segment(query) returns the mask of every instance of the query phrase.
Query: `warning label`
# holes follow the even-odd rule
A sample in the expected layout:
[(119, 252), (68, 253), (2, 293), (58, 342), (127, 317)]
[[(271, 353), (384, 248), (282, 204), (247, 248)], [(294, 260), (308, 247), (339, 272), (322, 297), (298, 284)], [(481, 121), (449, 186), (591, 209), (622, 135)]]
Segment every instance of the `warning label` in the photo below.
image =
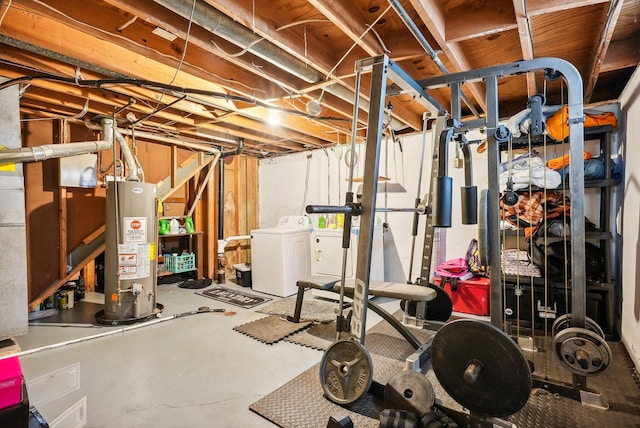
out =
[(147, 217), (124, 217), (124, 243), (147, 243)]
[(120, 244), (118, 247), (118, 268), (121, 279), (138, 279), (150, 276), (150, 260), (149, 256), (150, 248), (150, 244), (143, 244), (139, 245), (131, 244)]

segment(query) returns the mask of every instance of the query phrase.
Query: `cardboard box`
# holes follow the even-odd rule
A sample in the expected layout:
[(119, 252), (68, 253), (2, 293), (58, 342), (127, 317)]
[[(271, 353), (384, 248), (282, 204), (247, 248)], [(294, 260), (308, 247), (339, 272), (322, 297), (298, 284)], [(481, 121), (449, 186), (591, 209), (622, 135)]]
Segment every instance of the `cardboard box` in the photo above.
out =
[(162, 217), (181, 217), (185, 215), (186, 206), (186, 202), (163, 202), (163, 212)]
[(452, 278), (445, 278), (436, 276), (434, 279), (435, 284), (439, 285), (444, 281), (444, 290), (448, 293), (452, 300), (453, 306), (453, 311), (483, 316), (488, 316), (490, 312), (490, 278), (477, 276), (464, 280), (456, 280), (452, 287)]
[(22, 372), (18, 357), (12, 357), (0, 360), (0, 409), (16, 405), (22, 402), (23, 399), (22, 394), (23, 379)]

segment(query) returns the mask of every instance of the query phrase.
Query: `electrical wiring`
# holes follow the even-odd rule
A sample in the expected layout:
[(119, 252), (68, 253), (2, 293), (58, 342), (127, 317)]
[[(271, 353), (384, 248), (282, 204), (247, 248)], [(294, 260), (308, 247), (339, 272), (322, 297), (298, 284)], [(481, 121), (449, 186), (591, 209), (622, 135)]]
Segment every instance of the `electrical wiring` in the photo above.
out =
[(40, 80), (45, 80), (62, 82), (78, 86), (99, 89), (104, 89), (105, 86), (116, 85), (130, 85), (143, 88), (159, 90), (166, 90), (174, 92), (180, 97), (184, 94), (201, 95), (228, 101), (237, 101), (262, 107), (292, 115), (306, 117), (318, 121), (331, 121), (350, 122), (350, 119), (338, 117), (314, 117), (310, 115), (296, 110), (288, 109), (273, 105), (255, 98), (250, 98), (240, 95), (236, 95), (220, 92), (192, 88), (188, 88), (140, 79), (124, 78), (102, 79), (78, 79), (59, 76), (51, 74), (41, 74), (20, 77), (8, 80), (0, 84), (0, 90), (4, 89), (12, 85)]
[[(188, 24), (185, 40), (184, 48), (182, 49), (182, 53), (181, 58), (176, 69), (172, 78), (169, 82), (170, 85), (174, 83), (183, 65), (189, 43), (189, 40), (192, 26), (195, 9), (197, 0), (193, 0), (192, 8), (189, 19)], [(141, 121), (145, 120), (160, 110), (160, 105), (167, 90), (164, 90), (159, 99), (154, 111), (144, 118), (139, 120)], [(174, 103), (171, 103), (163, 108), (166, 108)]]
[(9, 0), (9, 1), (5, 10), (0, 18), (0, 25), (1, 27), (2, 23), (8, 12), (8, 11), (12, 4), (12, 0)]
[[(339, 66), (346, 58), (358, 44), (362, 39), (377, 23), (391, 8), (390, 4), (372, 23), (368, 25), (365, 31), (356, 39), (352, 45), (337, 62), (327, 75), (326, 80), (334, 79), (333, 74)], [(326, 86), (322, 90), (322, 91), (318, 101), (321, 100), (325, 92)], [(340, 80), (339, 78), (334, 80)], [(384, 49), (386, 49), (383, 44)]]
[[(139, 48), (152, 51), (157, 54), (165, 58), (175, 59), (174, 57), (151, 47), (138, 43), (133, 40), (119, 34), (117, 34), (78, 20), (72, 17), (58, 9), (39, 0), (31, 0), (35, 3), (38, 4), (67, 19), (75, 23), (112, 37), (115, 37), (134, 45)], [(239, 85), (247, 89), (254, 91), (265, 92), (233, 79), (228, 79), (204, 69), (204, 68), (187, 63), (186, 64), (193, 68), (210, 74), (221, 81), (235, 85)], [(190, 34), (187, 34), (185, 38), (185, 47), (183, 51), (183, 56), (178, 66), (180, 69), (185, 62), (184, 61), (187, 43)], [(0, 26), (4, 17), (4, 16), (0, 18)], [(191, 27), (191, 22), (189, 23), (189, 32)], [(133, 22), (127, 22), (126, 25), (129, 25)], [(11, 5), (12, 0), (10, 0), (8, 5)], [(7, 8), (4, 14), (6, 15)], [(16, 8), (19, 6), (13, 6)], [(193, 17), (193, 11), (191, 16)], [(173, 78), (171, 82), (173, 84)]]
[[(222, 54), (230, 58), (237, 58), (247, 53), (252, 47), (267, 39), (264, 37), (259, 37), (250, 43), (242, 49), (236, 53), (232, 53), (228, 52), (221, 47), (216, 43), (214, 39), (210, 38), (209, 37), (209, 41), (214, 48)], [(308, 19), (306, 20), (298, 21), (276, 28), (276, 32), (286, 29), (299, 25), (310, 23), (326, 23), (330, 21), (323, 19)]]

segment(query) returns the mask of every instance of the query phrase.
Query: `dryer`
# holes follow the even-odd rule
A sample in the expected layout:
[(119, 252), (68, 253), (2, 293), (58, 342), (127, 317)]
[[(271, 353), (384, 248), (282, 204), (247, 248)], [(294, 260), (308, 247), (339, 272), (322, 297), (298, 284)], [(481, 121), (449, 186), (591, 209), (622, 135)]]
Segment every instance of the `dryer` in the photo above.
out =
[(297, 290), (296, 281), (308, 277), (310, 273), (310, 219), (306, 216), (284, 216), (279, 219), (277, 226), (273, 228), (256, 229), (251, 231), (251, 252), (252, 286), (253, 290), (281, 297), (285, 297), (295, 294)]
[[(342, 245), (343, 229), (314, 229), (311, 234), (311, 275), (341, 277), (342, 271), (343, 252)], [(371, 259), (370, 276), (370, 281), (385, 281), (383, 245), (383, 233), (382, 222), (376, 219), (373, 236)], [(351, 232), (350, 247), (347, 252), (345, 279), (352, 279), (356, 277), (357, 259), (357, 252), (360, 228), (357, 220), (352, 226)], [(312, 289), (313, 296), (336, 300), (336, 294), (322, 290)]]

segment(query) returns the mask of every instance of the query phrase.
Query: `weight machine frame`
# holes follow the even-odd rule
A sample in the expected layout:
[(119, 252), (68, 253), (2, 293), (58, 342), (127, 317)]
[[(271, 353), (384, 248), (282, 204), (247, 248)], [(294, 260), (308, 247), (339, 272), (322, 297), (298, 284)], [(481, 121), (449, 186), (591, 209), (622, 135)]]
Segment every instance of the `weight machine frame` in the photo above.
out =
[[(416, 81), (412, 79), (384, 54), (356, 62), (356, 99), (354, 105), (353, 138), (356, 134), (358, 105), (362, 72), (371, 71), (370, 107), (367, 125), (365, 161), (360, 230), (360, 236), (356, 272), (356, 285), (353, 298), (351, 328), (352, 335), (364, 345), (370, 267), (374, 225), (380, 150), (384, 126), (383, 121), (386, 95), (392, 91), (386, 86), (389, 79), (423, 104), (432, 114), (447, 115), (447, 111), (427, 94), (426, 90), (448, 86), (451, 90), (451, 110), (452, 124), (461, 124), (461, 129), (486, 127), (488, 164), (488, 194), (487, 233), (489, 245), (486, 259), (492, 272), (501, 272), (499, 216), (499, 181), (498, 166), (500, 162), (499, 144), (495, 134), (499, 124), (498, 79), (535, 71), (544, 71), (546, 78), (563, 77), (567, 85), (570, 165), (570, 192), (572, 217), (577, 219), (584, 218), (584, 176), (582, 157), (584, 147), (583, 124), (583, 98), (582, 79), (578, 71), (571, 63), (559, 58), (544, 58), (516, 62)], [(572, 244), (571, 263), (572, 303), (572, 326), (586, 328), (585, 222), (571, 221), (570, 228)], [(461, 122), (462, 84), (476, 81), (484, 81), (486, 85), (486, 97), (487, 113), (486, 118), (466, 123)], [(573, 373), (572, 386), (541, 381), (535, 386), (563, 394), (596, 407), (603, 407), (600, 395), (587, 389), (587, 377)], [(499, 274), (493, 274), (490, 280), (490, 310), (491, 324), (503, 330), (502, 293)]]

